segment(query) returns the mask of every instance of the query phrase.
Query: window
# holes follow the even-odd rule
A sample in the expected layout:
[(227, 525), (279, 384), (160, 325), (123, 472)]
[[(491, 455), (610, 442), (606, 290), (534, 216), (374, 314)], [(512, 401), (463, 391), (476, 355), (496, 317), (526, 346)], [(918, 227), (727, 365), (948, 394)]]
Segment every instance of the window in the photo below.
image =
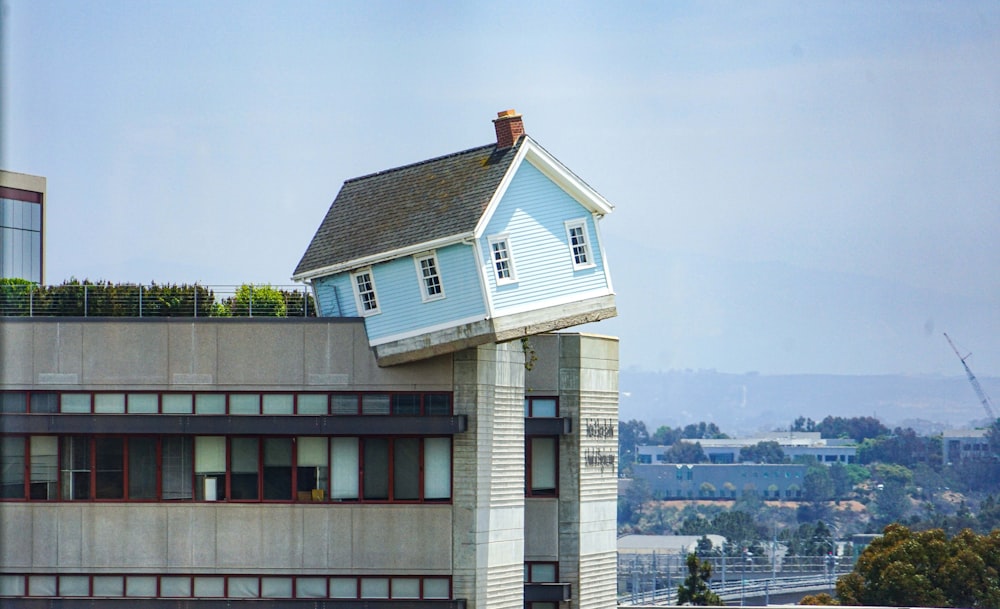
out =
[(585, 219), (582, 219), (565, 222), (568, 240), (570, 246), (573, 265), (574, 269), (579, 269), (593, 267), (594, 263), (590, 248)]
[(438, 269), (439, 267), (436, 254), (432, 253), (431, 254), (414, 257), (417, 272), (421, 287), (421, 297), (424, 302), (431, 301), (444, 298), (444, 293)]
[(488, 238), (490, 250), (490, 254), (496, 281), (498, 285), (516, 282), (517, 280), (510, 247), (507, 235), (499, 235)]
[(365, 316), (372, 315), (380, 313), (372, 271), (370, 268), (356, 272), (351, 275), (354, 286), (357, 307), (360, 315)]
[(531, 437), (526, 439), (526, 466), (528, 477), (526, 488), (526, 496), (556, 496), (558, 492), (558, 437)]
[(529, 418), (534, 417), (558, 417), (558, 405), (557, 398), (547, 397), (529, 397), (525, 399), (525, 417)]
[(551, 583), (558, 582), (558, 563), (554, 562), (537, 562), (534, 561), (525, 563), (525, 582), (530, 583)]
[(90, 448), (88, 438), (81, 436), (66, 436), (61, 439), (61, 497), (65, 500), (85, 500), (90, 498), (90, 481), (91, 461)]
[(25, 449), (26, 441), (24, 437), (0, 437), (0, 499), (12, 498), (23, 499), (25, 494)]

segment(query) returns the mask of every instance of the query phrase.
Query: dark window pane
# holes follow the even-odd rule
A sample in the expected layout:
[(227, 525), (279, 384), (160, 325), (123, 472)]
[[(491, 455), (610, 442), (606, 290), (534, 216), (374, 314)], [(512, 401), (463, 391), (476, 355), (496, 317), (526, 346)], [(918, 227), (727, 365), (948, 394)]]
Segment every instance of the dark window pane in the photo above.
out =
[(292, 440), (288, 438), (270, 438), (264, 440), (264, 499), (277, 500), (292, 500)]
[(58, 394), (54, 393), (32, 393), (30, 396), (30, 412), (35, 413), (54, 413), (58, 412)]
[(90, 448), (88, 438), (79, 436), (66, 436), (61, 439), (60, 461), (61, 465), (61, 498), (65, 500), (85, 500), (90, 498)]
[(399, 415), (420, 415), (420, 394), (394, 394), (392, 397), (392, 414)]
[(162, 441), (162, 500), (192, 500), (193, 444), (192, 437), (164, 437)]
[(25, 495), (25, 451), (26, 439), (22, 437), (0, 437), (0, 498), (14, 498), (23, 499)]
[(129, 459), (128, 486), (130, 499), (156, 499), (156, 440), (152, 438), (130, 438), (129, 443)]
[(259, 440), (255, 438), (231, 438), (231, 462), (230, 497), (235, 500), (259, 500), (258, 482), (259, 448)]
[(425, 414), (430, 415), (451, 415), (451, 396), (448, 394), (427, 394), (424, 396), (425, 406)]
[(393, 499), (398, 500), (418, 500), (420, 484), (419, 469), (419, 448), (420, 440), (415, 438), (402, 438), (394, 440), (393, 479)]
[(369, 438), (363, 440), (364, 444), (363, 459), (363, 498), (369, 500), (387, 500), (389, 496), (389, 440), (382, 438)]
[(96, 499), (124, 499), (124, 440), (120, 438), (95, 438), (96, 458), (95, 493)]
[(0, 394), (0, 413), (26, 413), (26, 394), (23, 392), (4, 392)]

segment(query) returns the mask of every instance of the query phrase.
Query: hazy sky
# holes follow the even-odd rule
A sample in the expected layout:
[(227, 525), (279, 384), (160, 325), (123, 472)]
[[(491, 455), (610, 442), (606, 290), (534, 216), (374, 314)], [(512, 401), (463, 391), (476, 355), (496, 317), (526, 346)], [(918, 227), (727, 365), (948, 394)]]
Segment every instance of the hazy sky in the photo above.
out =
[[(691, 256), (721, 264), (771, 264), (812, 274), (858, 277), (986, 305), (990, 324), (977, 323), (958, 339), (977, 354), (981, 374), (1000, 374), (1000, 94), (1000, 3), (996, 2), (360, 2), (186, 2), (0, 0), (4, 6), (2, 162), (4, 169), (48, 176), (47, 281), (55, 284), (69, 277), (131, 281), (285, 284), (344, 179), (491, 142), (496, 111), (516, 107), (533, 137), (617, 206), (603, 224), (622, 313), (645, 306), (643, 281), (663, 283), (675, 296), (688, 286), (670, 286), (669, 262)], [(839, 349), (841, 359), (755, 365), (700, 337), (700, 320), (674, 316), (671, 340), (682, 341), (652, 368), (853, 372), (851, 349)], [(959, 372), (958, 363), (944, 344), (929, 365), (861, 365), (862, 372)], [(626, 319), (607, 326), (623, 335), (623, 367), (650, 364), (625, 347)], [(642, 248), (645, 257), (616, 256), (615, 243)]]

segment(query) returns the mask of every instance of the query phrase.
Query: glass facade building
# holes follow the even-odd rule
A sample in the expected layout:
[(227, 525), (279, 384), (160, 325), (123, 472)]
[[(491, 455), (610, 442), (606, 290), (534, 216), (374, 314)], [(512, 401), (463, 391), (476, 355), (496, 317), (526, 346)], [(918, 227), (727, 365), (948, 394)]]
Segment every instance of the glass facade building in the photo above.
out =
[(43, 209), (45, 194), (45, 178), (2, 171), (0, 175), (0, 278), (21, 278), (37, 283), (42, 283), (44, 277), (43, 268)]

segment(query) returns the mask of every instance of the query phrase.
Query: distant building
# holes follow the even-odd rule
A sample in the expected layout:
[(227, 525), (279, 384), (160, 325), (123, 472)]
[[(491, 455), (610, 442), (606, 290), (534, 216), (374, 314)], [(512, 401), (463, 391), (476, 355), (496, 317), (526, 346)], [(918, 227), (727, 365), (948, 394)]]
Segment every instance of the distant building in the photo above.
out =
[(988, 434), (988, 429), (966, 429), (962, 430), (944, 430), (942, 437), (943, 464), (953, 463), (971, 459), (984, 459), (990, 457)]
[(41, 284), (44, 280), (44, 227), (46, 187), (46, 178), (38, 176), (0, 170), (0, 278), (19, 278)]
[[(713, 464), (731, 464), (740, 463), (740, 448), (753, 446), (761, 442), (777, 442), (786, 457), (793, 461), (799, 456), (806, 456), (828, 465), (838, 462), (844, 464), (856, 462), (857, 446), (852, 440), (820, 438), (820, 432), (770, 432), (746, 438), (714, 439), (695, 439), (683, 441), (700, 443), (705, 454)], [(637, 462), (649, 464), (665, 462), (663, 455), (670, 446), (639, 446), (637, 452)]]
[(753, 495), (768, 499), (781, 499), (796, 500), (802, 498), (803, 480), (808, 467), (800, 464), (635, 464), (632, 469), (633, 480), (644, 480), (656, 499), (732, 499), (747, 495)]
[[(684, 556), (695, 551), (702, 536), (694, 535), (626, 535), (618, 538), (618, 551), (620, 556), (634, 554), (651, 554), (676, 555)], [(722, 549), (727, 540), (724, 536), (714, 534), (705, 535), (712, 544), (713, 549)]]

